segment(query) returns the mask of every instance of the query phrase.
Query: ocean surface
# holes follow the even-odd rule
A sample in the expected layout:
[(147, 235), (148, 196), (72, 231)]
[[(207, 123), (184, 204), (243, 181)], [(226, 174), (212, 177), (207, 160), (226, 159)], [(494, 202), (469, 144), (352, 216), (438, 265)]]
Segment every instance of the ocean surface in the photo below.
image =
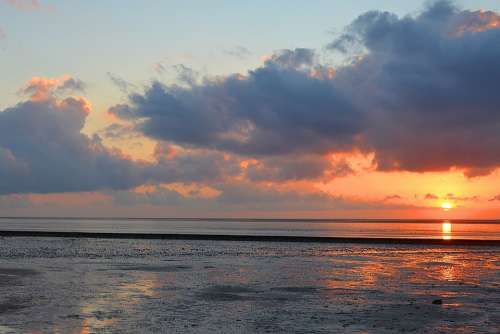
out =
[(57, 218), (0, 218), (0, 231), (34, 231), (67, 232), (122, 233), (169, 234), (233, 235), (268, 236), (344, 237), (355, 238), (388, 238), (435, 239), (500, 240), (500, 221), (442, 220), (327, 220), (273, 219), (149, 219), (131, 219), (127, 218), (105, 219)]

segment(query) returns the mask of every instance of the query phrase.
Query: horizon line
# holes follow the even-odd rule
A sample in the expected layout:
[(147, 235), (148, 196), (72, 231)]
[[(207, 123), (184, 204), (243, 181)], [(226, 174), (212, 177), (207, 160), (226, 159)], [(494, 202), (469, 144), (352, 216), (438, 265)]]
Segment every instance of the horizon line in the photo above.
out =
[(397, 222), (432, 223), (449, 222), (459, 224), (500, 224), (500, 218), (492, 219), (482, 219), (460, 218), (453, 219), (439, 218), (421, 218), (417, 219), (405, 218), (302, 218), (266, 218), (244, 217), (124, 217), (118, 216), (114, 217), (84, 216), (0, 216), (0, 219), (6, 219), (19, 220), (24, 219), (41, 220), (45, 219), (62, 220), (66, 219), (79, 220), (103, 220), (107, 221), (116, 220), (134, 220), (183, 221), (225, 221), (266, 222), (355, 222), (366, 223)]

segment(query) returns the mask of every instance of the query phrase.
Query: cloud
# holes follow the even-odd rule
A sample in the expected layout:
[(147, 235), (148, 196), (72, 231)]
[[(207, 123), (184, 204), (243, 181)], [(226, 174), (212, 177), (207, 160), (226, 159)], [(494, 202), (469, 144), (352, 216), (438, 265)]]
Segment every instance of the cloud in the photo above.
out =
[(424, 199), (429, 200), (435, 200), (439, 199), (439, 196), (435, 195), (436, 194), (427, 193), (424, 198)]
[(191, 68), (186, 66), (182, 64), (177, 64), (179, 65), (174, 65), (173, 68), (177, 75), (177, 81), (182, 84), (184, 84), (190, 87), (194, 86), (197, 82), (198, 81), (199, 73)]
[(449, 200), (458, 201), (456, 202), (463, 201), (475, 201), (479, 200), (479, 196), (458, 196), (452, 193), (448, 193), (444, 198), (444, 199)]
[(403, 198), (399, 195), (395, 194), (393, 195), (389, 195), (385, 197), (383, 201), (386, 201), (399, 200)]
[(320, 160), (323, 154), (353, 151), (372, 153), (378, 170), (385, 171), (401, 170), (414, 172), (445, 171), (454, 168), (463, 170), (467, 177), (487, 175), (500, 165), (500, 156), (496, 153), (500, 143), (500, 96), (497, 91), (500, 74), (500, 30), (497, 23), (499, 17), (495, 12), (462, 11), (446, 1), (437, 1), (417, 15), (400, 17), (388, 12), (371, 11), (360, 16), (350, 24), (342, 34), (329, 45), (330, 49), (353, 55), (354, 62), (334, 69), (319, 62), (317, 53), (310, 49), (281, 50), (266, 58), (263, 64), (243, 75), (239, 74), (193, 81), (186, 88), (154, 82), (142, 93), (131, 94), (127, 103), (113, 107), (110, 111), (122, 118), (137, 121), (137, 130), (150, 137), (190, 147), (207, 148), (252, 157), (317, 155)]
[(135, 85), (114, 74), (110, 72), (107, 72), (107, 74), (112, 83), (124, 94), (127, 94), (136, 89)]
[(173, 189), (162, 187), (154, 187), (148, 191), (116, 191), (107, 193), (113, 197), (115, 203), (122, 206), (148, 205), (165, 207), (172, 206), (178, 211), (189, 212), (204, 210), (220, 212), (243, 212), (247, 211), (256, 212), (280, 212), (319, 211), (374, 210), (407, 209), (412, 206), (398, 205), (388, 203), (363, 201), (335, 196), (321, 191), (306, 189), (297, 189), (283, 188), (253, 182), (241, 181), (233, 181), (214, 184), (218, 194), (208, 197), (192, 197), (186, 196)]
[(98, 135), (108, 139), (116, 140), (121, 139), (121, 140), (126, 139), (136, 138), (140, 136), (137, 132), (135, 132), (132, 126), (122, 124), (114, 123), (102, 129), (97, 132)]
[(7, 36), (4, 30), (0, 27), (0, 40), (2, 40), (6, 38)]
[(120, 206), (135, 206), (144, 204), (160, 206), (171, 205), (178, 207), (189, 201), (181, 196), (178, 192), (161, 187), (156, 187), (151, 191), (146, 192), (124, 191), (116, 191), (108, 193), (112, 196), (114, 203)]
[(170, 149), (165, 150), (163, 145), (157, 145), (156, 153), (157, 163), (147, 169), (147, 176), (149, 179), (164, 183), (179, 182), (219, 182), (226, 178), (240, 174), (240, 168), (239, 161), (233, 157), (218, 152), (206, 150), (194, 150), (177, 152)]
[(216, 181), (227, 175), (232, 175), (239, 172), (238, 162), (224, 157), (222, 153), (201, 151), (182, 151), (173, 156), (162, 155), (159, 149), (156, 162), (152, 163), (131, 160), (119, 151), (105, 147), (97, 135), (90, 137), (81, 132), (87, 117), (91, 110), (89, 103), (81, 97), (56, 98), (54, 94), (81, 88), (81, 82), (70, 78), (58, 79), (33, 78), (22, 91), (31, 95), (31, 99), (0, 112), (0, 177), (3, 181), (0, 187), (0, 194), (71, 192), (91, 191), (105, 189), (129, 189), (145, 183), (180, 182), (196, 182), (210, 180)]
[(244, 76), (234, 75), (224, 78), (206, 79), (201, 83), (190, 87), (166, 86), (159, 82), (155, 82), (142, 94), (130, 94), (129, 103), (111, 107), (109, 111), (124, 119), (141, 120), (137, 128), (147, 136), (183, 145), (215, 149), (242, 155), (282, 155), (294, 152), (317, 153), (322, 154), (332, 150), (350, 150), (353, 145), (353, 138), (361, 129), (361, 114), (336, 90), (334, 82), (317, 78), (310, 75), (313, 63), (313, 51), (301, 49), (294, 51), (282, 51), (272, 57), (262, 66)]
[(86, 84), (82, 81), (68, 76), (64, 76), (59, 78), (52, 78), (34, 77), (28, 81), (26, 85), (19, 92), (20, 94), (29, 95), (32, 101), (38, 101), (47, 100), (62, 94), (77, 92), (84, 93)]
[(436, 200), (440, 199), (445, 200), (449, 200), (459, 202), (471, 201), (475, 201), (479, 200), (479, 196), (459, 196), (452, 193), (449, 193), (441, 197), (437, 195), (429, 193), (427, 193), (424, 197), (425, 200)]
[[(488, 171), (497, 166), (500, 162), (496, 149), (500, 143), (500, 114), (498, 110), (500, 99), (496, 88), (500, 75), (500, 30), (494, 25), (479, 30), (473, 18), (483, 21), (481, 12), (460, 11), (448, 2), (440, 0), (415, 17), (400, 17), (386, 12), (369, 12), (357, 18), (341, 36), (329, 46), (333, 49), (350, 50), (354, 44), (354, 50), (364, 49), (366, 53), (353, 65), (338, 69), (335, 79), (344, 84), (345, 90), (364, 112), (368, 125), (363, 134), (364, 143), (373, 150), (380, 170), (403, 170), (420, 172), (445, 170), (454, 167), (471, 170), (470, 176), (477, 170)], [(463, 33), (454, 34), (459, 27)]]
[(221, 194), (216, 200), (221, 206), (234, 210), (238, 209), (272, 211), (307, 210), (309, 211), (333, 209), (353, 209), (367, 206), (356, 202), (347, 200), (340, 197), (336, 197), (320, 191), (312, 191), (284, 189), (277, 189), (276, 187), (243, 182), (237, 183), (224, 184), (219, 187)]
[(236, 46), (236, 47), (229, 49), (224, 49), (223, 52), (228, 55), (232, 56), (239, 59), (245, 59), (249, 57), (252, 53), (251, 51), (246, 48), (242, 46)]
[(496, 201), (500, 201), (500, 194), (498, 195), (497, 195), (493, 197), (490, 199), (488, 200), (491, 202)]
[(88, 105), (84, 99), (71, 97), (63, 100), (29, 101), (21, 103), (0, 113), (0, 176), (3, 181), (0, 187), (0, 194), (19, 193), (40, 193), (86, 191), (105, 188), (125, 189), (144, 181), (138, 168), (131, 161), (104, 147), (98, 137), (89, 137), (80, 133), (89, 112)]
[[(260, 66), (243, 74), (204, 78), (184, 65), (177, 65), (178, 83), (170, 85), (154, 81), (141, 92), (137, 92), (121, 79), (111, 74), (110, 79), (128, 96), (126, 101), (108, 110), (123, 120), (97, 133), (110, 138), (121, 138), (138, 133), (158, 141), (154, 162), (135, 161), (121, 152), (105, 146), (98, 135), (89, 136), (81, 132), (92, 107), (84, 98), (67, 96), (84, 91), (85, 83), (69, 76), (54, 79), (32, 78), (20, 92), (30, 99), (0, 112), (0, 179), (7, 180), (0, 186), (0, 194), (94, 191), (98, 190), (119, 191), (133, 189), (140, 185), (181, 183), (209, 185), (221, 193), (216, 198), (204, 199), (203, 205), (270, 208), (280, 206), (280, 202), (320, 208), (388, 207), (388, 203), (363, 203), (321, 193), (302, 194), (278, 187), (288, 181), (323, 180), (355, 173), (348, 162), (331, 159), (339, 152), (339, 157), (353, 152), (373, 156), (378, 170), (386, 171), (401, 170), (421, 172), (461, 168), (469, 176), (485, 175), (499, 166), (500, 122), (498, 84), (500, 77), (500, 29), (496, 29), (496, 13), (462, 11), (441, 0), (417, 15), (401, 17), (385, 12), (371, 12), (361, 15), (330, 45), (330, 49), (354, 54), (353, 62), (336, 68), (320, 63), (318, 52), (308, 49), (280, 50), (269, 56)], [(183, 200), (183, 195), (170, 188), (147, 195), (155, 203)], [(125, 203), (143, 200), (146, 195), (133, 192), (120, 200)], [(450, 194), (445, 198), (461, 201), (478, 199)], [(427, 194), (424, 199), (438, 199), (437, 195)]]
[(296, 48), (295, 50), (291, 50), (285, 49), (277, 51), (265, 62), (268, 64), (275, 64), (280, 66), (284, 68), (295, 69), (305, 68), (309, 68), (316, 63), (316, 55), (315, 51), (311, 49), (301, 48)]
[(289, 156), (267, 157), (258, 160), (254, 160), (249, 163), (246, 168), (246, 176), (249, 180), (256, 181), (264, 181), (281, 182), (293, 180), (305, 180), (324, 179), (326, 178), (330, 180), (336, 177), (343, 177), (354, 173), (354, 171), (346, 161), (342, 161), (332, 162), (329, 156), (307, 155), (301, 155), (297, 156)]
[(500, 16), (496, 12), (490, 11), (485, 11), (482, 10), (478, 11), (464, 11), (458, 14), (453, 26), (452, 34), (462, 35), (468, 32), (482, 32), (487, 30), (500, 28)]

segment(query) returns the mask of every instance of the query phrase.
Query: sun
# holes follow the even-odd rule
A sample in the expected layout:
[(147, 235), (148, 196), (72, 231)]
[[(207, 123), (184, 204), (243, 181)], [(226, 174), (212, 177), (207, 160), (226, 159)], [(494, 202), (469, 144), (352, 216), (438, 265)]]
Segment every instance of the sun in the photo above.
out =
[(441, 204), (441, 208), (445, 210), (446, 211), (447, 211), (453, 208), (453, 204), (449, 202), (444, 202)]

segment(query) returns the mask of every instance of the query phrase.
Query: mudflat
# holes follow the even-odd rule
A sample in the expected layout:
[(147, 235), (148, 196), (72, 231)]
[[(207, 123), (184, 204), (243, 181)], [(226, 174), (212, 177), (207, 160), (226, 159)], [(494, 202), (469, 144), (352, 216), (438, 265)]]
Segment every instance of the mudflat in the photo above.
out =
[(280, 333), (395, 333), (404, 332), (427, 333), (497, 333), (500, 323), (500, 248), (488, 246), (320, 243), (202, 240), (158, 240), (37, 237), (1, 237), (0, 242), (0, 333)]

